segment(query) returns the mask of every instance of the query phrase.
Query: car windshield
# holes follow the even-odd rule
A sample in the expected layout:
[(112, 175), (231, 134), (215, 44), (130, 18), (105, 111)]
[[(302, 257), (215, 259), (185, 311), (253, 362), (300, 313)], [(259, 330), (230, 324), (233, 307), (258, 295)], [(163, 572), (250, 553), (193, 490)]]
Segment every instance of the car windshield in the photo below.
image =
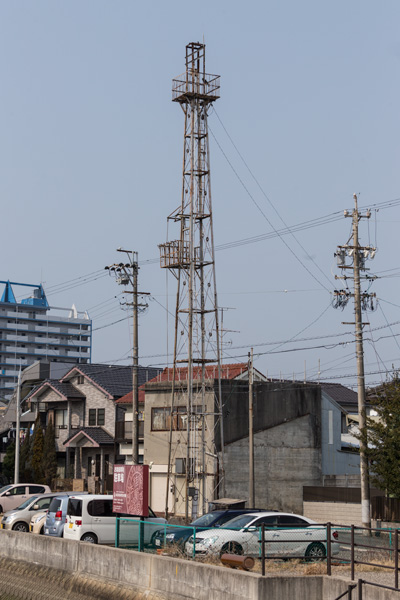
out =
[(0, 495), (11, 488), (13, 486), (9, 485), (7, 485), (0, 488)]
[(216, 511), (211, 513), (205, 514), (192, 522), (191, 525), (194, 526), (198, 526), (207, 527), (213, 524), (223, 513), (222, 511)]
[(223, 525), (222, 524), (221, 529), (241, 529), (245, 527), (252, 521), (255, 519), (254, 515), (241, 515), (232, 519)]
[(30, 497), (15, 509), (18, 510), (23, 510), (27, 508), (32, 504), (34, 504), (38, 497), (36, 496), (32, 496), (34, 497)]

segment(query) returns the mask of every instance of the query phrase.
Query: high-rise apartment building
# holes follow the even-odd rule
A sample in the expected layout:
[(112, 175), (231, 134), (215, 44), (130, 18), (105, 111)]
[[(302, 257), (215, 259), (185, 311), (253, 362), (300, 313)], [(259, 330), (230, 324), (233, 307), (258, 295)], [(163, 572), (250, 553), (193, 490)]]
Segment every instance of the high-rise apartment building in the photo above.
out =
[[(70, 309), (50, 307), (42, 285), (36, 285), (6, 281), (0, 281), (5, 287), (0, 302), (0, 400), (9, 399), (16, 384), (20, 366), (24, 368), (36, 361), (41, 360), (68, 363), (81, 363), (85, 364), (91, 362), (91, 345), (92, 323), (87, 313), (79, 313), (74, 306)], [(19, 301), (15, 298), (14, 291), (15, 286), (32, 288), (32, 292), (30, 296)]]

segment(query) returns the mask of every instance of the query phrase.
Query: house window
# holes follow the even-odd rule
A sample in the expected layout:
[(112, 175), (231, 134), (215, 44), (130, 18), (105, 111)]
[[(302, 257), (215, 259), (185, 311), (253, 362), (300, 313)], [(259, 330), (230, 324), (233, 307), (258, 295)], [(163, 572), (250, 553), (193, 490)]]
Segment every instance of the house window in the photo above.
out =
[(55, 425), (56, 429), (66, 429), (67, 427), (68, 412), (67, 409), (59, 409), (55, 410)]
[(105, 410), (104, 408), (100, 408), (98, 409), (89, 409), (89, 426), (104, 426), (105, 424)]
[(151, 431), (164, 431), (169, 430), (170, 426), (170, 416), (171, 412), (170, 408), (164, 407), (158, 408), (152, 408), (151, 419)]
[[(171, 426), (171, 409), (167, 407), (152, 408), (151, 421), (151, 431), (168, 431)], [(183, 405), (175, 408), (173, 416), (172, 430), (177, 431), (186, 430), (187, 426), (187, 409)], [(194, 406), (193, 409), (197, 416), (201, 412), (201, 406)], [(196, 426), (201, 428), (201, 420), (198, 416), (197, 418), (200, 424)]]
[(77, 375), (77, 379), (76, 383), (79, 385), (84, 384), (84, 377), (83, 375), (79, 375), (78, 377)]
[(105, 409), (103, 408), (97, 410), (97, 425), (102, 426), (104, 426), (105, 422)]
[(89, 409), (89, 426), (95, 426), (96, 424), (96, 409)]

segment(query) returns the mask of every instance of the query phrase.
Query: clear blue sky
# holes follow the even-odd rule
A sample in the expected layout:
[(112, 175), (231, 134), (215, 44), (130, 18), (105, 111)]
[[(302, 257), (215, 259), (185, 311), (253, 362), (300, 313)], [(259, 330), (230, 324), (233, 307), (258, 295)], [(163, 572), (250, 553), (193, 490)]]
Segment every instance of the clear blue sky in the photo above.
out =
[[(295, 225), (353, 207), (352, 192), (358, 192), (362, 208), (399, 198), (399, 128), (400, 4), (396, 1), (280, 1), (270, 2), (204, 1), (200, 4), (177, 1), (4, 1), (0, 2), (0, 193), (2, 210), (1, 279), (44, 283), (52, 305), (88, 309), (94, 320), (93, 360), (97, 362), (129, 361), (131, 341), (128, 321), (106, 326), (124, 316), (115, 297), (121, 289), (107, 276), (74, 282), (58, 288), (54, 286), (100, 270), (118, 259), (117, 246), (137, 250), (141, 262), (158, 257), (157, 244), (166, 241), (166, 218), (180, 203), (183, 126), (183, 113), (171, 100), (171, 79), (184, 71), (185, 44), (204, 39), (207, 46), (207, 71), (221, 75), (221, 95), (210, 118), (213, 199), (216, 245), (267, 233), (286, 225)], [(277, 237), (216, 252), (219, 304), (233, 309), (225, 312), (224, 327), (237, 332), (225, 334), (224, 359), (238, 362), (253, 344), (258, 355), (278, 346), (264, 344), (298, 338), (320, 338), (281, 345), (276, 353), (257, 356), (256, 366), (270, 376), (303, 377), (305, 360), (308, 378), (315, 377), (320, 359), (322, 377), (353, 385), (355, 369), (354, 345), (335, 346), (350, 337), (318, 337), (352, 331), (340, 322), (353, 320), (351, 303), (343, 313), (329, 307), (336, 269), (333, 252), (349, 238), (350, 220), (344, 218), (285, 237), (286, 245)], [(400, 365), (400, 325), (386, 326), (400, 320), (398, 237), (400, 206), (375, 211), (360, 227), (361, 242), (379, 245), (371, 269), (385, 276), (372, 285), (382, 307), (366, 317), (373, 331), (366, 327), (366, 368), (369, 384), (381, 382), (381, 372)], [(156, 302), (166, 305), (166, 275), (157, 264), (144, 264), (140, 271), (140, 288), (156, 297), (140, 320), (141, 363), (165, 365), (167, 341), (166, 311)], [(168, 283), (169, 306), (173, 308), (175, 287), (172, 277)], [(226, 133), (227, 131), (257, 181), (249, 172)], [(294, 352), (282, 352), (293, 348), (311, 348)]]

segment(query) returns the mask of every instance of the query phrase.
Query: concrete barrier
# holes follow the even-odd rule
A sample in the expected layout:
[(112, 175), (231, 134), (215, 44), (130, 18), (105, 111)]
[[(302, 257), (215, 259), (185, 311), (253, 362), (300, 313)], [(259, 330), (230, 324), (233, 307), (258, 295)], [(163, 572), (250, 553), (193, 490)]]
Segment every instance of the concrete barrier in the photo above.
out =
[[(153, 598), (169, 600), (263, 600), (290, 600), (329, 599), (337, 597), (347, 589), (349, 580), (324, 576), (273, 576), (263, 577), (258, 574), (167, 557), (43, 536), (0, 530), (0, 560), (21, 561), (30, 565), (33, 574), (39, 569), (58, 570), (60, 580), (68, 576), (68, 588), (83, 594), (88, 598)], [(399, 593), (373, 589), (369, 591), (368, 600), (399, 599)], [(96, 584), (105, 591), (91, 594)], [(113, 585), (116, 591), (110, 594)], [(47, 578), (55, 579), (53, 574)]]

